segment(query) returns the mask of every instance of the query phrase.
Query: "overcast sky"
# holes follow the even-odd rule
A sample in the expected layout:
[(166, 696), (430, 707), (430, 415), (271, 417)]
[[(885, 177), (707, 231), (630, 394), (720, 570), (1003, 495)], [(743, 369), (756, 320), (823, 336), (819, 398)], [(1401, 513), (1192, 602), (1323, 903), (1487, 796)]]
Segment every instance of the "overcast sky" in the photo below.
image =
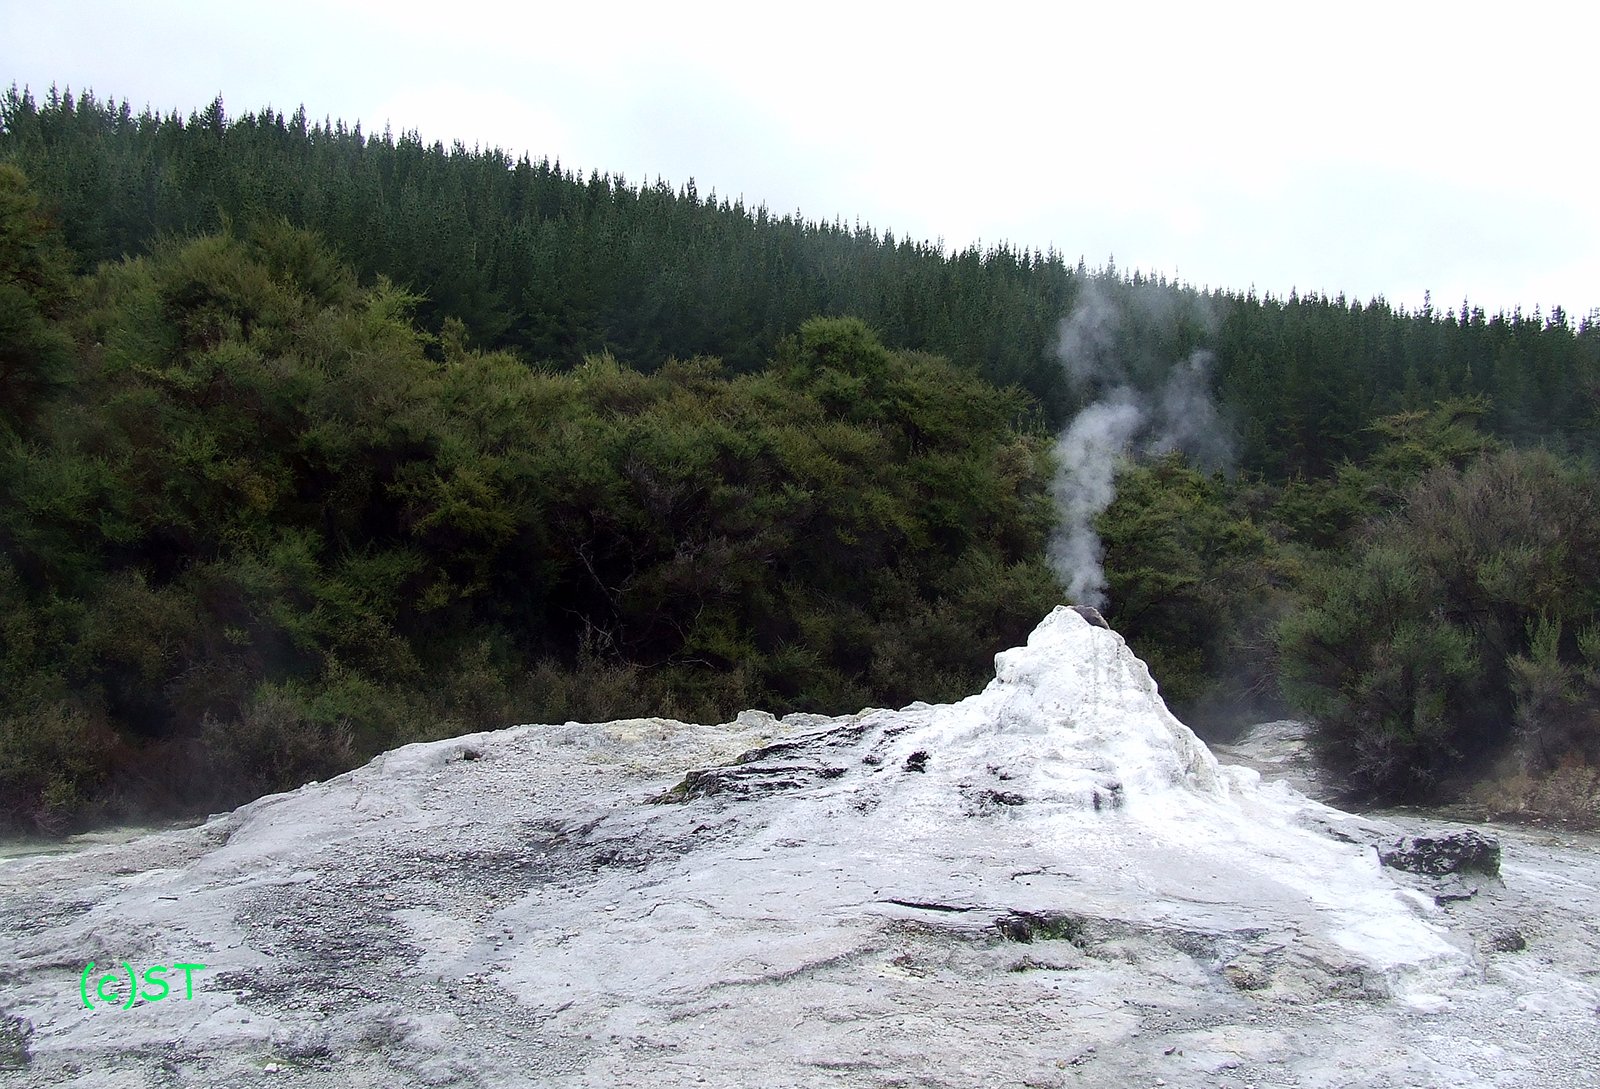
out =
[(1198, 286), (1317, 291), (1417, 305), (1430, 289), (1437, 306), (1563, 307), (1576, 316), (1600, 305), (1600, 218), (1595, 57), (1600, 6), (1565, 3), (1163, 3), (1047, 4), (697, 3), (503, 4), (390, 0), (124, 2), (0, 0), (0, 79), (44, 92), (52, 83), (185, 114), (222, 95), (230, 115), (269, 106), (442, 140), (489, 145), (641, 181), (661, 178), (815, 219), (840, 217), (953, 247), (1002, 241), (1177, 276)]

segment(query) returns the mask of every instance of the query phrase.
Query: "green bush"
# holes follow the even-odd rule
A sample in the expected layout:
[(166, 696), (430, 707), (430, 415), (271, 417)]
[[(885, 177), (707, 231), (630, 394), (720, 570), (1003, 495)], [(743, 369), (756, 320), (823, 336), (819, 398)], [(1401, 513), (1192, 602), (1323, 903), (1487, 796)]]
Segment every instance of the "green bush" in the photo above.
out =
[(415, 298), (382, 281), (364, 289), (315, 236), (274, 223), (159, 245), (150, 256), (104, 266), (81, 282), (72, 307), (35, 310), (69, 350), (66, 368), (0, 431), (0, 630), (1, 820), (55, 827), (77, 816), (214, 807), (335, 773), (399, 742), (522, 721), (655, 714), (722, 720), (751, 705), (830, 712), (970, 690), (987, 679), (991, 654), (1023, 637), (1054, 600), (1054, 581), (1037, 558), (1048, 521), (1043, 437), (1015, 430), (1029, 403), (933, 356), (889, 351), (855, 319), (808, 321), (771, 371), (730, 377), (714, 359), (671, 363), (644, 375), (603, 354), (565, 375), (534, 369), (508, 354), (471, 351), (459, 322), (431, 338), (410, 321)]
[(1280, 639), (1286, 689), (1300, 708), (1314, 717), (1319, 751), (1359, 785), (1391, 796), (1429, 796), (1475, 772), (1521, 740), (1536, 765), (1580, 743), (1593, 744), (1595, 693), (1577, 684), (1596, 643), (1593, 628), (1600, 605), (1600, 487), (1593, 476), (1540, 451), (1503, 451), (1482, 457), (1464, 469), (1436, 467), (1411, 490), (1403, 510), (1371, 526), (1343, 561), (1326, 567), (1308, 581), (1306, 606), (1281, 624)]
[(1118, 496), (1096, 523), (1103, 541), (1110, 602), (1106, 618), (1148, 663), (1166, 698), (1186, 721), (1208, 731), (1223, 732), (1248, 715), (1266, 713), (1273, 703), (1273, 660), (1262, 631), (1286, 606), (1273, 543), (1246, 506), (1244, 490), (1218, 476), (1209, 476), (1187, 466), (1181, 455), (1171, 454), (1148, 463), (1125, 465), (1118, 476)]
[(23, 708), (11, 707), (0, 719), (0, 825), (36, 832), (56, 834), (102, 814), (113, 792), (120, 786), (116, 779), (119, 740), (99, 708), (68, 699), (58, 699)]

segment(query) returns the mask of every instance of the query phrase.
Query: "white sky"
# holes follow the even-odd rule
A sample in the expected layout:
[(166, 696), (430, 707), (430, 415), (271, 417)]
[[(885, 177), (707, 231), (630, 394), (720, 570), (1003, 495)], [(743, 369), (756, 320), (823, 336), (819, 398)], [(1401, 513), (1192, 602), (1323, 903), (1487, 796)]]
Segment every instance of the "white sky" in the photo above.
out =
[(1291, 287), (1418, 305), (1430, 288), (1437, 306), (1563, 307), (1576, 316), (1600, 305), (1600, 209), (1596, 134), (1600, 6), (1574, 3), (1125, 3), (1080, 4), (814, 2), (531, 4), (381, 0), (145, 2), (0, 0), (0, 83), (28, 84), (40, 95), (53, 83), (187, 115), (221, 93), (230, 115), (270, 106), (364, 125), (558, 158), (564, 166), (682, 184), (816, 219), (844, 218), (954, 247), (1000, 241), (1175, 275), (1196, 284), (1287, 293)]

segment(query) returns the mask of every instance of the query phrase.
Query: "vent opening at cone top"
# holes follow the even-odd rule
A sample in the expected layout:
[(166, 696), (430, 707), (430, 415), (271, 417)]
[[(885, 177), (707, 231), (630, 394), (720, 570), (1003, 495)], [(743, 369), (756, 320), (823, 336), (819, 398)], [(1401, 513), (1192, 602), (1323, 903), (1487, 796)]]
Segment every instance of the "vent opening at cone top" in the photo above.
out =
[(1091, 624), (1108, 630), (1112, 630), (1110, 625), (1095, 606), (1076, 604), (1070, 604), (1069, 607)]

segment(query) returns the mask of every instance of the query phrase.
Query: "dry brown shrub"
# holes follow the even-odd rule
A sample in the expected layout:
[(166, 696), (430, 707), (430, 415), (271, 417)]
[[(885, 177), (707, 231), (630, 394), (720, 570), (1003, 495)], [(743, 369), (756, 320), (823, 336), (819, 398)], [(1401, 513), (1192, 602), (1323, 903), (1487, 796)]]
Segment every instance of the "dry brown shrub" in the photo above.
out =
[(1492, 778), (1475, 792), (1475, 800), (1487, 809), (1490, 818), (1536, 822), (1557, 822), (1585, 829), (1600, 828), (1600, 768), (1586, 762), (1576, 755), (1569, 755), (1551, 771), (1537, 775), (1518, 770)]

